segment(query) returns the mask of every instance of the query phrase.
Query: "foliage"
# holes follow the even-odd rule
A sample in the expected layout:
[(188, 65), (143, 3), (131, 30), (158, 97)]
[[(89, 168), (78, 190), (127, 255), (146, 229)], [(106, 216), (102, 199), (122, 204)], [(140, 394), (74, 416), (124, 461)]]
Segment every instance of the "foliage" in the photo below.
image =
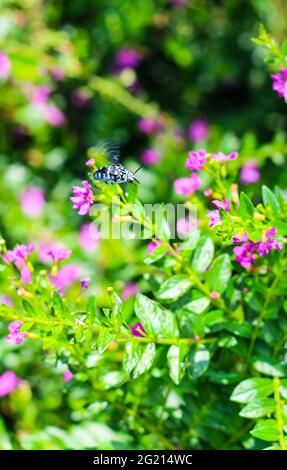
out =
[[(271, 90), (271, 81), (262, 60), (263, 49), (267, 50), (267, 66), (276, 75), (286, 65), (286, 29), (278, 2), (230, 2), (208, 5), (205, 0), (177, 3), (166, 0), (82, 2), (60, 2), (34, 0), (4, 1), (2, 5), (0, 44), (1, 114), (0, 211), (1, 215), (0, 390), (0, 449), (19, 449), (283, 449), (287, 449), (286, 280), (287, 181), (285, 156), (287, 147), (284, 117), (286, 103)], [(145, 165), (137, 174), (141, 185), (108, 185), (94, 180), (93, 173), (100, 165), (97, 143), (110, 138), (121, 142), (124, 165), (134, 172), (141, 158)], [(188, 228), (182, 237), (173, 235), (168, 220), (157, 221), (145, 213), (144, 203), (175, 204), (184, 203)], [(97, 203), (127, 235), (131, 226), (146, 232), (140, 241), (131, 236), (104, 240), (97, 228)], [(128, 49), (135, 63), (127, 67), (117, 54)], [(9, 370), (18, 376), (10, 375), (11, 390), (5, 392), (3, 375)], [(194, 120), (203, 126), (204, 136), (195, 136)], [(153, 150), (153, 162), (144, 159), (144, 150)], [(73, 209), (70, 197), (80, 197), (74, 204), (81, 217)], [(84, 199), (80, 180), (86, 181)]]

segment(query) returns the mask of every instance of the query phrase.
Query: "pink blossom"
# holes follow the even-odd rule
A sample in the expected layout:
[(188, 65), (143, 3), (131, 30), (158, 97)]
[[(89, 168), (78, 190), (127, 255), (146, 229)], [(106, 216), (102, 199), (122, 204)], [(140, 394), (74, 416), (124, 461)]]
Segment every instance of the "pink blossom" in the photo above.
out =
[(74, 376), (72, 372), (69, 369), (65, 371), (64, 370), (63, 377), (64, 382), (66, 382), (66, 383), (72, 380)]
[(57, 67), (56, 67), (51, 70), (52, 77), (55, 81), (60, 82), (64, 80), (65, 76), (64, 72), (61, 68)]
[(161, 158), (161, 156), (160, 152), (154, 149), (146, 149), (141, 155), (141, 159), (144, 164), (149, 165), (153, 165), (159, 162)]
[(100, 234), (95, 225), (91, 223), (84, 223), (81, 227), (79, 237), (79, 242), (81, 246), (86, 252), (90, 252), (95, 251), (98, 246), (100, 237)]
[(0, 79), (6, 79), (10, 74), (11, 68), (11, 64), (10, 60), (6, 54), (1, 51), (0, 52)]
[(242, 167), (240, 173), (240, 180), (242, 184), (246, 185), (258, 182), (259, 181), (261, 176), (260, 173), (258, 164), (256, 160), (249, 160), (251, 161), (245, 163)]
[(93, 167), (95, 165), (95, 161), (94, 159), (90, 159), (86, 161), (85, 165), (89, 168)]
[(59, 127), (63, 125), (65, 122), (65, 116), (63, 112), (56, 106), (52, 104), (48, 104), (44, 106), (43, 105), (42, 110), (43, 116), (46, 122), (55, 127)]
[(153, 252), (156, 248), (162, 244), (162, 242), (158, 241), (152, 241), (148, 243), (147, 249), (147, 253), (149, 254), (153, 253)]
[(243, 236), (233, 236), (232, 239), (233, 243), (246, 242), (248, 240), (248, 236), (246, 232), (245, 232), (241, 235)]
[(238, 153), (237, 152), (233, 152), (229, 154), (226, 155), (221, 151), (216, 154), (211, 154), (211, 159), (221, 162), (224, 161), (228, 161), (236, 159), (238, 157)]
[(86, 93), (82, 90), (74, 90), (72, 93), (70, 98), (71, 102), (75, 107), (80, 108), (86, 108), (89, 103), (89, 98)]
[(50, 258), (54, 261), (52, 262), (59, 262), (64, 260), (71, 256), (72, 253), (71, 250), (69, 250), (59, 245), (55, 245), (47, 249), (47, 256), (52, 257)]
[(82, 289), (88, 289), (91, 281), (91, 278), (89, 277), (84, 277), (86, 278), (82, 278), (80, 282), (81, 284)]
[(22, 327), (23, 323), (24, 322), (18, 321), (14, 321), (8, 325), (8, 329), (10, 332), (6, 337), (6, 339), (13, 343), (17, 345), (22, 343), (26, 336), (26, 332), (20, 332), (20, 328)]
[(217, 292), (216, 291), (212, 291), (211, 293), (210, 291), (210, 297), (213, 299), (218, 299), (220, 296), (221, 295)]
[(45, 200), (43, 191), (41, 189), (34, 187), (27, 187), (23, 193), (22, 193), (20, 202), (22, 211), (28, 215), (32, 217), (37, 216), (41, 213), (43, 209), (45, 204)]
[(287, 99), (287, 84), (286, 86), (287, 80), (287, 69), (285, 68), (281, 68), (278, 70), (280, 71), (275, 74), (271, 75), (272, 81), (273, 79), (273, 84), (272, 86), (273, 90), (277, 92), (278, 96), (284, 98), (285, 102)]
[(228, 212), (230, 211), (230, 202), (229, 200), (225, 198), (223, 201), (215, 200), (212, 201), (212, 204), (216, 206), (217, 208), (221, 208)]
[(1, 375), (0, 376), (0, 397), (3, 397), (9, 394), (18, 387), (21, 381), (13, 371), (7, 370)]
[(174, 188), (177, 194), (184, 195), (188, 196), (192, 194), (201, 187), (201, 180), (198, 175), (197, 173), (192, 173), (190, 177), (180, 178), (174, 181)]
[(182, 8), (186, 6), (188, 1), (189, 0), (171, 0), (171, 3), (174, 8)]
[(139, 292), (139, 289), (137, 285), (133, 282), (130, 282), (125, 285), (121, 298), (122, 296), (122, 300), (126, 300), (133, 296)]
[(136, 49), (128, 48), (123, 48), (118, 51), (116, 55), (115, 62), (113, 70), (116, 74), (120, 73), (124, 70), (128, 68), (135, 69), (139, 66), (142, 60), (142, 54), (135, 50)]
[(178, 220), (176, 226), (177, 232), (180, 236), (184, 236), (188, 234), (192, 229), (192, 228), (196, 227), (197, 223), (196, 220), (191, 217), (188, 219), (183, 219), (185, 218), (179, 219)]
[(3, 295), (1, 299), (0, 297), (0, 305), (4, 305), (10, 308), (14, 307), (13, 306), (13, 302), (11, 298), (9, 296), (5, 295), (4, 296)]
[(208, 138), (209, 131), (209, 127), (208, 123), (204, 120), (200, 119), (196, 119), (198, 120), (193, 121), (190, 126), (188, 130), (188, 136), (191, 142), (196, 143), (204, 141)]
[(144, 337), (145, 333), (145, 330), (143, 326), (140, 322), (139, 322), (134, 325), (129, 325), (130, 331), (131, 331), (131, 335), (135, 337)]
[(272, 249), (280, 250), (284, 247), (274, 238), (277, 233), (277, 228), (272, 228), (267, 230), (264, 237), (258, 242), (254, 242), (249, 240), (246, 240), (246, 236), (243, 238), (233, 237), (233, 241), (237, 238), (238, 242), (243, 244), (240, 246), (233, 247), (233, 251), (237, 262), (239, 262), (244, 268), (249, 269), (252, 263), (254, 263), (258, 257), (261, 257), (269, 253)]
[(207, 160), (206, 154), (205, 150), (201, 149), (202, 150), (195, 151), (191, 151), (188, 153), (189, 157), (186, 161), (185, 163), (185, 167), (190, 170), (193, 171), (197, 171), (202, 169)]
[(223, 224), (222, 223), (219, 210), (212, 210), (207, 213), (207, 217), (211, 219), (210, 220), (208, 224), (211, 227), (219, 225)]
[(149, 118), (143, 118), (138, 121), (138, 127), (141, 132), (145, 134), (155, 134), (160, 132), (163, 130), (163, 126), (160, 122), (155, 119)]
[(31, 273), (27, 265), (28, 261), (28, 257), (33, 250), (34, 252), (34, 245), (27, 245), (23, 244), (21, 245), (17, 245), (13, 250), (9, 250), (2, 255), (3, 260), (8, 264), (13, 263), (17, 268), (20, 272), (22, 282), (27, 283), (31, 282)]
[(80, 275), (80, 269), (77, 265), (73, 264), (68, 264), (59, 269), (56, 275), (54, 276), (50, 276), (50, 279), (53, 285), (58, 288), (59, 292), (62, 296), (64, 295), (67, 288), (76, 281), (77, 281)]
[(82, 183), (83, 187), (75, 186), (74, 185), (72, 189), (74, 196), (69, 199), (74, 203), (73, 208), (77, 210), (80, 215), (87, 215), (93, 202), (93, 192), (88, 181), (84, 180)]
[(52, 90), (49, 86), (45, 85), (41, 85), (37, 86), (32, 84), (29, 84), (24, 87), (24, 90), (33, 105), (37, 105), (39, 106), (46, 105), (50, 96), (52, 92)]
[(195, 335), (193, 339), (196, 343), (200, 341), (200, 336), (196, 335), (196, 337)]

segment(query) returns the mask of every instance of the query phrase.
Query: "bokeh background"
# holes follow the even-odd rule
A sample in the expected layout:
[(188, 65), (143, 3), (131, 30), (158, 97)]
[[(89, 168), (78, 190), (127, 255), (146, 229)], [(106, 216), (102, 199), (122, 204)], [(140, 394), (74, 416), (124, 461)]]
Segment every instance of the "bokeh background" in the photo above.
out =
[[(134, 262), (147, 249), (142, 243), (133, 251), (128, 243), (88, 239), (89, 219), (81, 217), (72, 209), (71, 188), (85, 178), (88, 149), (103, 140), (112, 139), (121, 142), (123, 160), (127, 167), (134, 170), (141, 164), (139, 196), (142, 202), (179, 201), (172, 184), (176, 177), (185, 175), (184, 163), (188, 150), (203, 147), (210, 151), (239, 151), (238, 166), (255, 159), (261, 174), (261, 182), (287, 187), (285, 155), (287, 150), (285, 102), (272, 91), (272, 63), (266, 64), (264, 51), (252, 42), (262, 22), (280, 44), (286, 37), (286, 4), (280, 0), (228, 0), (222, 1), (192, 0), (45, 0), (0, 0), (0, 232), (11, 248), (17, 243), (35, 243), (39, 248), (56, 241), (73, 252), (72, 264), (78, 267), (71, 276), (71, 283), (83, 273), (91, 277), (93, 290), (103, 306), (106, 300), (105, 288), (112, 284), (124, 297), (125, 287), (131, 282), (144, 292), (146, 280)], [(24, 344), (20, 349), (6, 342), (4, 325), (0, 345), (0, 372), (13, 368), (25, 381), (25, 385), (15, 392), (11, 400), (0, 400), (0, 410), (3, 416), (0, 427), (0, 447), (48, 448), (69, 446), (61, 430), (70, 429), (70, 446), (74, 438), (88, 447), (104, 445), (116, 449), (114, 442), (120, 442), (121, 447), (139, 445), (151, 448), (165, 444), (159, 430), (147, 429), (139, 443), (133, 443), (128, 422), (129, 396), (124, 408), (120, 410), (121, 390), (113, 388), (110, 376), (92, 405), (83, 384), (63, 386), (63, 369), (59, 368), (54, 357), (41, 361), (37, 345)], [(145, 413), (156, 414), (161, 403), (154, 391), (153, 403), (145, 403)], [(11, 297), (4, 273), (0, 274), (2, 303)], [(255, 200), (259, 193), (259, 183), (245, 189)], [(106, 364), (99, 366), (99, 375), (107, 374)], [(142, 391), (135, 385), (132, 394), (141, 397)], [(11, 444), (7, 436), (10, 432), (18, 438)], [(132, 298), (125, 308), (132, 311)], [(172, 412), (176, 414), (176, 402)]]

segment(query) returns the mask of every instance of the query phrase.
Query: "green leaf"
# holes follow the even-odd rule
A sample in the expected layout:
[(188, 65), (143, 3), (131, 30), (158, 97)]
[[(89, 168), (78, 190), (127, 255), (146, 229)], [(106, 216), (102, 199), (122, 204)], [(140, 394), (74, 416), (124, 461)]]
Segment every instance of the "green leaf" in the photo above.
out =
[(188, 346), (181, 344), (183, 345), (172, 345), (169, 349), (167, 355), (167, 359), (169, 370), (169, 374), (174, 383), (178, 385), (183, 377), (185, 369), (185, 363), (184, 359), (186, 355), (188, 350)]
[(157, 337), (162, 338), (179, 337), (179, 332), (175, 315), (170, 311), (164, 308), (158, 303), (141, 294), (137, 294), (135, 304), (135, 313), (138, 318), (148, 333)]
[(142, 347), (140, 343), (136, 341), (131, 341), (126, 344), (126, 345), (123, 358), (123, 367), (125, 371), (129, 374), (135, 367), (139, 361), (142, 351)]
[(248, 219), (246, 220), (253, 219), (254, 209), (252, 202), (248, 196), (243, 192), (241, 192), (240, 195), (240, 204), (239, 209), (241, 216), (242, 214), (243, 219)]
[(192, 262), (192, 268), (199, 272), (203, 272), (207, 269), (211, 262), (213, 258), (214, 252), (214, 246), (213, 242), (211, 238), (206, 236), (203, 236), (198, 242), (196, 246)]
[(151, 368), (153, 362), (156, 354), (156, 347), (154, 343), (150, 343), (148, 344), (142, 348), (142, 351), (141, 356), (134, 370), (133, 374), (133, 378), (136, 378)]
[(192, 284), (188, 276), (181, 274), (172, 277), (164, 281), (157, 293), (157, 298), (161, 300), (172, 301), (176, 300), (180, 297), (184, 295), (190, 288)]
[(267, 441), (273, 442), (278, 440), (279, 438), (279, 431), (277, 425), (277, 421), (273, 419), (268, 419), (260, 421), (259, 421), (256, 425), (253, 430), (249, 431), (254, 437)]
[(280, 215), (281, 211), (280, 203), (275, 195), (267, 186), (263, 185), (262, 188), (262, 197), (264, 205), (267, 209), (269, 207), (271, 208), (273, 213), (278, 216)]
[(242, 403), (247, 403), (257, 398), (265, 398), (273, 392), (273, 384), (271, 379), (267, 378), (251, 378), (243, 381), (239, 384), (237, 386), (234, 390), (232, 394), (230, 399), (237, 402)]
[(203, 311), (207, 309), (210, 303), (210, 299), (207, 297), (202, 297), (198, 299), (196, 299), (188, 303), (183, 306), (184, 310), (187, 310), (193, 313), (199, 314), (203, 312)]
[(167, 249), (165, 244), (160, 244), (160, 245), (156, 247), (152, 253), (145, 257), (144, 262), (147, 264), (151, 264), (156, 262), (160, 260), (166, 253)]
[(53, 296), (52, 305), (54, 309), (56, 316), (61, 318), (64, 319), (67, 310), (66, 307), (64, 307), (62, 299), (57, 291), (54, 291)]
[(273, 377), (282, 377), (286, 376), (286, 368), (276, 361), (271, 358), (265, 358), (256, 357), (252, 359), (252, 364), (255, 369), (259, 372), (263, 374), (272, 376)]
[(28, 315), (28, 316), (32, 318), (37, 316), (35, 311), (34, 308), (30, 302), (25, 299), (23, 299), (22, 302), (23, 307), (25, 311)]
[(228, 254), (222, 254), (215, 259), (212, 263), (210, 268), (207, 274), (207, 283), (210, 290), (215, 292), (222, 293), (226, 290), (229, 280), (231, 276), (231, 263), (230, 258)]
[(273, 399), (267, 398), (259, 398), (254, 400), (249, 403), (243, 408), (239, 414), (242, 417), (250, 419), (257, 419), (269, 414), (273, 413), (275, 409), (275, 403)]
[(86, 320), (92, 324), (101, 325), (101, 314), (98, 309), (96, 303), (96, 299), (95, 295), (91, 295), (88, 299), (86, 309)]
[(101, 329), (97, 339), (96, 346), (97, 349), (100, 354), (104, 352), (107, 348), (110, 342), (115, 339), (115, 334), (108, 328), (104, 328), (106, 327), (102, 328)]
[(205, 348), (207, 347), (203, 346), (201, 348), (196, 350), (194, 354), (192, 356), (192, 375), (194, 379), (196, 379), (204, 374), (208, 368), (210, 360), (210, 352)]

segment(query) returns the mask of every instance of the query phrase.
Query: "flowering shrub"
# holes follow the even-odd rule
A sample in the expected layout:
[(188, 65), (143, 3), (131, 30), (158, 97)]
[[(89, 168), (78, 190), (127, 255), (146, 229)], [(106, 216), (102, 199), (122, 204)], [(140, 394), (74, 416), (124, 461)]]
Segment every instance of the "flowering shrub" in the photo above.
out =
[[(4, 1), (4, 32), (0, 39), (1, 109), (5, 118), (1, 132), (10, 136), (10, 143), (0, 142), (3, 159), (0, 163), (1, 200), (0, 281), (1, 350), (0, 377), (0, 449), (264, 449), (287, 449), (287, 368), (286, 359), (287, 323), (286, 239), (287, 215), (286, 138), (284, 126), (287, 44), (280, 45), (262, 26), (253, 46), (235, 30), (230, 51), (225, 54), (229, 70), (221, 57), (224, 43), (220, 37), (215, 40), (220, 53), (214, 47), (213, 21), (219, 22), (225, 40), (229, 33), (228, 22), (238, 18), (239, 1), (224, 8), (211, 6), (211, 20), (205, 17), (205, 2), (194, 5), (186, 1), (146, 2), (113, 1), (114, 14), (106, 2), (94, 8), (78, 2), (79, 23), (71, 6), (61, 13), (54, 1), (46, 3), (43, 25), (37, 22), (42, 6), (40, 1), (33, 0), (35, 10), (30, 13), (30, 0), (12, 7)], [(141, 184), (109, 185), (94, 180), (93, 173), (106, 163), (95, 144), (110, 137), (123, 143), (122, 159), (126, 168), (135, 172), (141, 162), (145, 165), (136, 175)], [(168, 217), (157, 218), (147, 212), (145, 204), (157, 204), (157, 208), (183, 206), (184, 214), (174, 220), (176, 234)], [(223, 94), (245, 97), (242, 84), (256, 97), (255, 103), (226, 103)], [(250, 78), (242, 77), (234, 53), (240, 49), (240, 64), (250, 64)], [(111, 218), (117, 237), (105, 236), (103, 231)], [(263, 14), (259, 6), (254, 6), (251, 15), (256, 24)], [(205, 33), (210, 49), (207, 55), (200, 35)], [(268, 65), (264, 70), (261, 59), (264, 49)], [(251, 46), (257, 59), (252, 64), (249, 59)], [(18, 26), (23, 26), (23, 37), (19, 39)], [(158, 51), (151, 52), (159, 36)], [(272, 14), (281, 16), (273, 4)], [(240, 25), (246, 30), (244, 13)], [(221, 100), (222, 116), (216, 104)], [(34, 49), (29, 46), (41, 37)], [(187, 118), (187, 108), (195, 109)]]

